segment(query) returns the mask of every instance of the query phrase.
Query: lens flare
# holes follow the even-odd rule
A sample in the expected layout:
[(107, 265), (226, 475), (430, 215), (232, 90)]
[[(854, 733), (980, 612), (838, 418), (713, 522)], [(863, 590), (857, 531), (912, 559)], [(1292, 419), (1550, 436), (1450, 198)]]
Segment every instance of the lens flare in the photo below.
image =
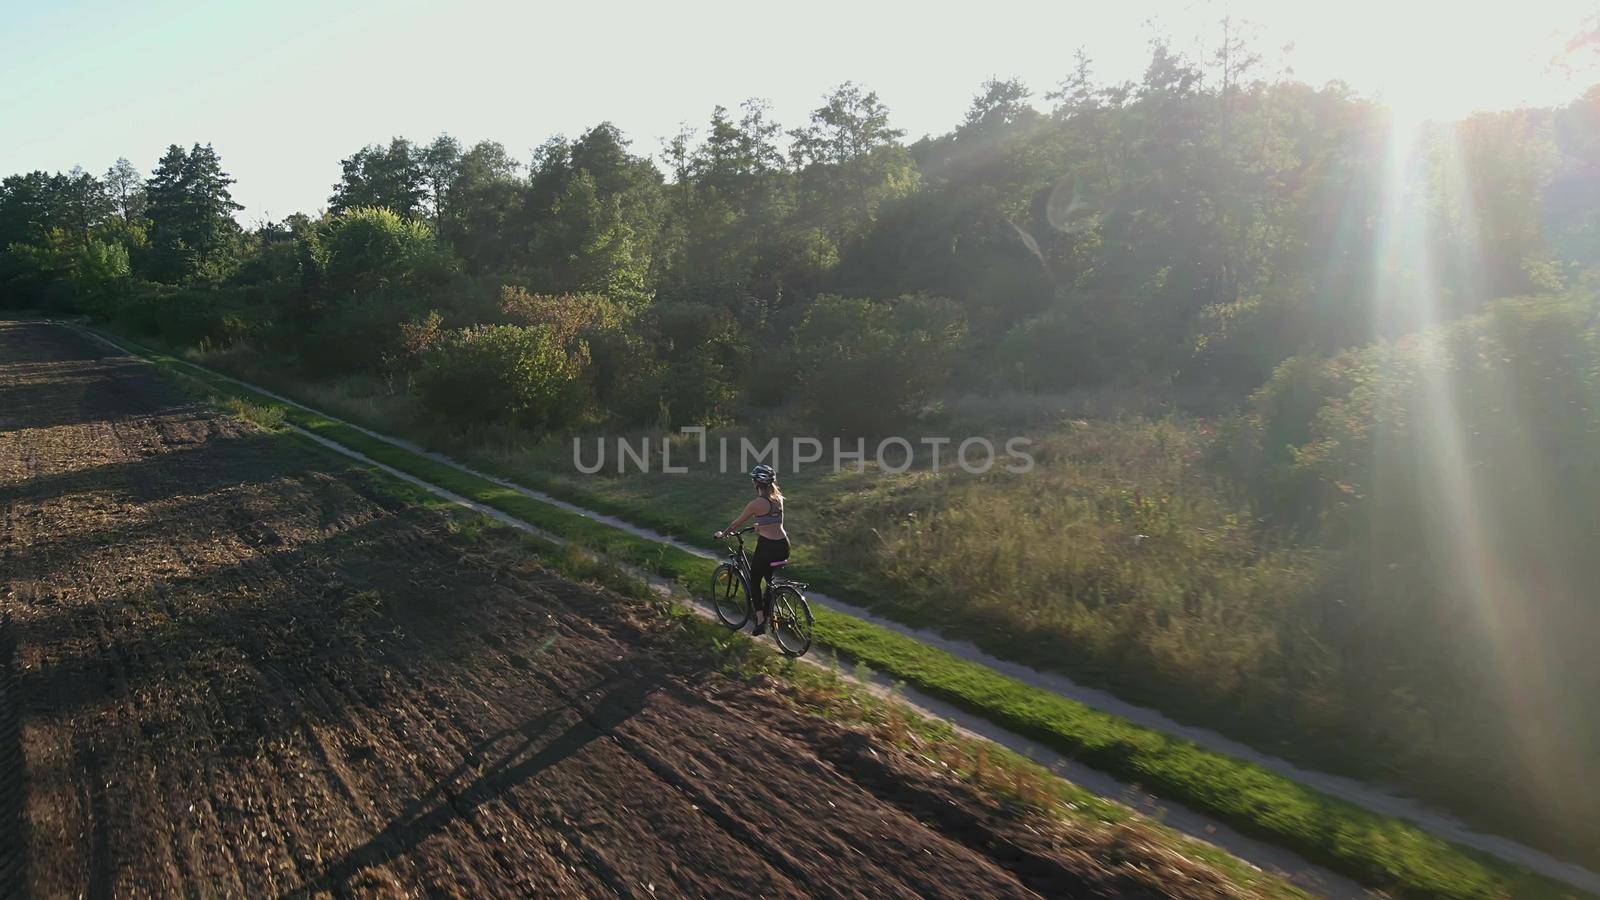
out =
[[(1570, 772), (1550, 678), (1540, 654), (1536, 560), (1541, 539), (1537, 517), (1520, 514), (1539, 505), (1541, 472), (1506, 472), (1504, 464), (1489, 469), (1488, 437), (1467, 424), (1465, 401), (1499, 410), (1493, 458), (1536, 460), (1536, 449), (1526, 443), (1509, 386), (1493, 374), (1475, 373), (1469, 398), (1452, 361), (1462, 352), (1445, 329), (1451, 305), (1440, 263), (1467, 261), (1462, 273), (1470, 286), (1473, 266), (1485, 248), (1455, 126), (1429, 123), (1417, 107), (1404, 107), (1391, 112), (1375, 261), (1372, 317), (1379, 333), (1420, 352), (1389, 357), (1389, 366), (1408, 366), (1408, 371), (1383, 371), (1384, 384), (1409, 385), (1410, 395), (1396, 398), (1395, 408), (1411, 409), (1412, 421), (1379, 428), (1374, 435), (1377, 469), (1376, 494), (1412, 492), (1419, 499), (1422, 564), (1444, 574), (1451, 593), (1442, 599), (1458, 633), (1448, 636), (1483, 659), (1489, 676), (1481, 680), (1500, 695), (1486, 699), (1509, 717), (1509, 735), (1527, 783), (1553, 809), (1561, 807), (1560, 772)], [(1524, 479), (1525, 484), (1510, 486), (1505, 479)], [(1425, 473), (1414, 482), (1403, 473)], [(1400, 603), (1421, 599), (1395, 596)]]

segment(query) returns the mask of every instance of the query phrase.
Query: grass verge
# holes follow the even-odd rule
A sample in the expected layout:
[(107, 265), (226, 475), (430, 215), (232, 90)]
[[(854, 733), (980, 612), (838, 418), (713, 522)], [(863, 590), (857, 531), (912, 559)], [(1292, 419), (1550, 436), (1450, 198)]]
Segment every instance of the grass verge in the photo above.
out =
[[(1378, 815), (1320, 793), (1254, 765), (1130, 723), (852, 617), (818, 609), (816, 638), (836, 651), (1083, 762), (1290, 849), (1364, 883), (1410, 896), (1465, 898), (1577, 896), (1574, 889), (1438, 839), (1402, 821)], [(199, 381), (214, 393), (246, 403), (270, 419), (281, 409), (282, 420), (406, 473), (516, 517), (606, 555), (676, 580), (691, 589), (708, 582), (715, 563), (671, 546), (636, 537), (368, 435), (357, 428), (257, 393), (183, 360), (122, 343), (165, 371)]]

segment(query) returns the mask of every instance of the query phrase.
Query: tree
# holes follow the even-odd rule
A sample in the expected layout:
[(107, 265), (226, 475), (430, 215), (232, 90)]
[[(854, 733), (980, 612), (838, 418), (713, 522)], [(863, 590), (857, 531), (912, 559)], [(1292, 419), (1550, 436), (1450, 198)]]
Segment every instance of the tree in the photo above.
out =
[(1046, 94), (1046, 99), (1055, 101), (1056, 105), (1051, 111), (1054, 116), (1063, 119), (1098, 108), (1101, 104), (1100, 99), (1101, 92), (1093, 77), (1091, 60), (1081, 47), (1074, 52), (1074, 66), (1072, 74), (1058, 85), (1057, 89)]
[(693, 145), (694, 132), (686, 128), (667, 146), (666, 161), (674, 176), (668, 189), (671, 213), (664, 229), (662, 253), (658, 257), (662, 293), (675, 299), (736, 309), (753, 299), (768, 303), (779, 301), (792, 277), (785, 255), (794, 221), (794, 182), (777, 142), (783, 128), (769, 117), (770, 107), (764, 100), (752, 99), (743, 102), (737, 119), (722, 105), (714, 110), (703, 141)]
[(1039, 115), (1028, 102), (1031, 92), (1020, 79), (1013, 78), (1004, 81), (992, 79), (984, 83), (980, 92), (972, 101), (963, 123), (957, 130), (958, 134), (993, 133), (1037, 119)]
[(537, 290), (554, 293), (577, 292), (601, 293), (614, 298), (641, 301), (650, 295), (650, 279), (661, 219), (662, 175), (652, 162), (627, 152), (628, 142), (614, 124), (602, 123), (572, 142), (556, 137), (538, 149), (516, 230), (526, 239), (529, 284)]
[(1241, 83), (1261, 60), (1260, 54), (1252, 49), (1244, 32), (1243, 24), (1226, 15), (1221, 21), (1222, 43), (1213, 51), (1212, 62), (1216, 67), (1221, 79), (1219, 99), (1220, 143), (1225, 150), (1229, 146), (1233, 118)]
[(908, 193), (918, 181), (914, 162), (897, 141), (905, 132), (889, 126), (889, 112), (875, 94), (848, 81), (825, 98), (825, 104), (812, 112), (809, 126), (791, 131), (791, 160), (801, 174), (808, 207), (808, 218), (828, 234), (838, 248), (862, 234), (872, 221), (880, 202)]
[(375, 207), (388, 209), (402, 216), (413, 217), (419, 215), (428, 196), (428, 175), (422, 166), (426, 151), (419, 151), (407, 138), (395, 137), (387, 147), (374, 144), (341, 161), (343, 174), (330, 199), (330, 211), (337, 213), (356, 208)]
[(810, 126), (789, 132), (793, 142), (791, 157), (797, 166), (830, 165), (841, 166), (870, 154), (878, 148), (891, 145), (904, 135), (903, 130), (889, 128), (889, 113), (879, 100), (876, 92), (865, 92), (852, 82), (845, 82), (826, 97), (824, 105), (812, 112)]
[(394, 287), (442, 283), (455, 263), (439, 245), (427, 223), (403, 218), (390, 210), (376, 207), (351, 210), (331, 215), (321, 226), (317, 244), (318, 262), (330, 293), (343, 296), (370, 294)]
[(870, 434), (891, 426), (911, 415), (946, 383), (966, 336), (966, 326), (959, 309), (948, 300), (913, 295), (885, 301), (823, 295), (810, 308), (795, 331), (793, 371), (802, 405), (817, 423), (845, 433)]
[(74, 167), (68, 175), (61, 179), (60, 188), (64, 209), (69, 220), (72, 232), (81, 245), (88, 245), (90, 238), (90, 229), (114, 212), (114, 206), (102, 183), (80, 167)]
[(61, 200), (61, 175), (52, 176), (42, 170), (9, 176), (0, 183), (0, 250), (17, 243), (37, 244), (42, 243), (47, 233), (53, 228), (66, 225), (67, 219), (66, 212)]
[(479, 274), (501, 271), (509, 265), (516, 249), (521, 246), (518, 237), (510, 232), (513, 216), (522, 208), (526, 185), (519, 177), (520, 164), (509, 155), (501, 143), (482, 140), (463, 154), (456, 169), (455, 179), (448, 193), (449, 198), (444, 235), (467, 263), (470, 270)]
[(426, 148), (420, 152), (420, 168), (428, 184), (429, 199), (436, 232), (442, 234), (451, 192), (461, 172), (461, 147), (456, 139), (448, 135), (440, 135)]
[(781, 127), (767, 118), (770, 108), (764, 101), (751, 99), (742, 104), (743, 117), (737, 122), (733, 121), (725, 107), (719, 106), (714, 110), (706, 138), (694, 154), (694, 171), (698, 181), (703, 185), (727, 194), (738, 193), (752, 185), (759, 178), (782, 168), (784, 159), (775, 142)]
[(116, 212), (129, 224), (143, 216), (146, 202), (143, 177), (127, 158), (121, 156), (108, 170), (103, 180), (106, 192), (112, 203)]
[(147, 214), (152, 226), (153, 264), (157, 277), (169, 280), (183, 280), (224, 261), (240, 230), (232, 214), (243, 207), (234, 201), (228, 188), (236, 181), (221, 169), (220, 159), (212, 146), (196, 143), (187, 153), (177, 145), (171, 145), (146, 184)]

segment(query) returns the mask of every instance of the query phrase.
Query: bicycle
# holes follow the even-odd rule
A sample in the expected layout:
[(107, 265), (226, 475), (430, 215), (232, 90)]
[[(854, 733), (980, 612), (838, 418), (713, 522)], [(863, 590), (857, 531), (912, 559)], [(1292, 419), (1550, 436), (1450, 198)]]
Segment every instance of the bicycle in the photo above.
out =
[[(753, 578), (750, 560), (745, 550), (743, 535), (755, 529), (753, 525), (723, 536), (736, 538), (737, 546), (728, 543), (729, 558), (717, 567), (712, 578), (712, 603), (719, 621), (734, 631), (742, 629), (755, 612), (751, 603)], [(778, 577), (775, 572), (769, 587), (772, 609), (769, 628), (782, 653), (796, 658), (807, 652), (812, 642), (814, 621), (808, 602), (802, 593), (808, 584)], [(774, 564), (775, 568), (786, 566), (788, 559)]]

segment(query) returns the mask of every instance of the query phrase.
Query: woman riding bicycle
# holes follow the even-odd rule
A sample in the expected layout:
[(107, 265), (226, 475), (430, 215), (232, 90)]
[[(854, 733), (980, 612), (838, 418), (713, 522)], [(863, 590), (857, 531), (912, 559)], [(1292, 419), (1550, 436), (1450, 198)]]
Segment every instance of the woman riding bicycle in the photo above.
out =
[(758, 538), (757, 546), (751, 562), (755, 619), (754, 635), (765, 633), (770, 616), (771, 580), (774, 570), (773, 564), (789, 559), (790, 545), (783, 525), (784, 497), (777, 483), (775, 470), (770, 466), (761, 463), (750, 472), (756, 495), (727, 529), (715, 533), (714, 538), (721, 539), (725, 534), (737, 531), (747, 520), (754, 519)]

